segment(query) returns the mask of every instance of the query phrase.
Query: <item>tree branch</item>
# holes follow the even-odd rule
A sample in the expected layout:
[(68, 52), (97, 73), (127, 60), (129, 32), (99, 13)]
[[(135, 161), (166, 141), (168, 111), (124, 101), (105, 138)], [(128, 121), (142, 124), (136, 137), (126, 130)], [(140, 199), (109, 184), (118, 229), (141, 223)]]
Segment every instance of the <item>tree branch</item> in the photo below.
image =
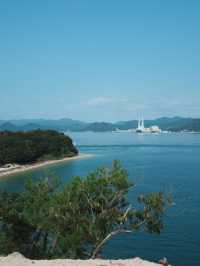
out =
[(128, 214), (132, 208), (132, 204), (131, 206), (130, 204), (123, 216), (121, 224), (123, 223), (123, 220), (124, 222), (127, 218)]
[(100, 244), (98, 245), (97, 246), (93, 252), (91, 258), (91, 259), (95, 259), (100, 252), (101, 250), (108, 240), (109, 240), (113, 237), (119, 234), (126, 233), (132, 233), (132, 231), (131, 230), (119, 229), (117, 230), (116, 230), (112, 232), (104, 238)]

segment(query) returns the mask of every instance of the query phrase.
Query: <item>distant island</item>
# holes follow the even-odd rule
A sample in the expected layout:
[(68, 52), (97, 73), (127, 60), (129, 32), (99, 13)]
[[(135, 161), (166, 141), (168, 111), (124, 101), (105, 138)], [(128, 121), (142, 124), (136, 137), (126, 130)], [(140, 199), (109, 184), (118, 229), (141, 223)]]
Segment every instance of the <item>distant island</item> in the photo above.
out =
[[(138, 120), (122, 121), (113, 123), (107, 122), (95, 122), (89, 123), (77, 120), (68, 119), (67, 117), (63, 119), (54, 120), (46, 119), (34, 119), (4, 120), (0, 120), (0, 131), (9, 131), (13, 132), (20, 131), (28, 131), (41, 129), (42, 130), (54, 130), (62, 132), (70, 131), (73, 132), (84, 132), (88, 131), (97, 132), (107, 132), (112, 131), (125, 130), (136, 129), (138, 125)], [(200, 119), (198, 118), (171, 117), (163, 117), (158, 119), (150, 120), (144, 120), (146, 126), (149, 127), (156, 125), (163, 131), (180, 132), (184, 131), (185, 132), (200, 132)]]
[(44, 164), (56, 163), (55, 162), (73, 158), (78, 156), (78, 151), (74, 145), (71, 138), (61, 133), (51, 130), (34, 130), (36, 131), (22, 132), (9, 132), (5, 131), (0, 133), (0, 176), (6, 172), (17, 170), (26, 170), (28, 165), (30, 169), (35, 168)]

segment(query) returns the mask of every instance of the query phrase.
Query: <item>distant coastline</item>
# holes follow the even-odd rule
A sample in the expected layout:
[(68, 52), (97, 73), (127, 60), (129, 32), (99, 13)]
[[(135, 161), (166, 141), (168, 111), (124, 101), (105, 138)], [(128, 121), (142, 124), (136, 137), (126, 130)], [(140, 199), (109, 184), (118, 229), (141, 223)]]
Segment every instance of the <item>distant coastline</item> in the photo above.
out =
[[(48, 119), (30, 119), (8, 120), (0, 120), (0, 131), (10, 131), (14, 132), (19, 131), (30, 131), (39, 129), (44, 130), (55, 130), (61, 132), (68, 132), (66, 133), (75, 132), (109, 132), (121, 130), (135, 130), (138, 126), (138, 120), (135, 119), (126, 121), (110, 122), (87, 122), (66, 118), (56, 120)], [(153, 119), (145, 119), (144, 123), (147, 128), (157, 125), (162, 131), (179, 132), (200, 132), (200, 118), (184, 117), (180, 117), (176, 116), (174, 117), (164, 117)]]
[(79, 153), (81, 154), (71, 157), (66, 157), (62, 159), (54, 160), (50, 160), (42, 162), (34, 163), (35, 164), (20, 165), (16, 165), (16, 167), (12, 169), (9, 169), (4, 171), (0, 171), (0, 178), (17, 174), (32, 170), (42, 168), (49, 165), (55, 165), (61, 163), (70, 161), (75, 160), (83, 159), (88, 158), (94, 156), (90, 154)]

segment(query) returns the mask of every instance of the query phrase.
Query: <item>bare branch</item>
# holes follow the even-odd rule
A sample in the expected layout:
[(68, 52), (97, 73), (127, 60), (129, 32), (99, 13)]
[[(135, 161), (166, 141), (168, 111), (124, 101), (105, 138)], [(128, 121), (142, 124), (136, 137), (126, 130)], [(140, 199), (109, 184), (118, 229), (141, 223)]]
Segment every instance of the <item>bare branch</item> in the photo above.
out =
[(106, 242), (115, 236), (119, 234), (126, 233), (132, 233), (132, 231), (131, 230), (119, 229), (117, 230), (116, 230), (112, 232), (103, 239), (102, 242), (98, 245), (97, 246), (93, 252), (91, 258), (91, 259), (95, 259), (100, 252), (103, 247), (106, 243)]
[(122, 221), (126, 221), (124, 220), (126, 219), (128, 214), (132, 208), (132, 204), (131, 206), (130, 204), (123, 216)]

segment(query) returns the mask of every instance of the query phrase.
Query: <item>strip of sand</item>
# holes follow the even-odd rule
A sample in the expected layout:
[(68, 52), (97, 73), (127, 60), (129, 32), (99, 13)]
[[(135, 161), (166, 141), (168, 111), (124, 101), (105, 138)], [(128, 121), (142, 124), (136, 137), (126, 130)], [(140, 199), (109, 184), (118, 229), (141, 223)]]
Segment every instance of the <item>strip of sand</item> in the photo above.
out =
[(161, 265), (156, 263), (145, 261), (139, 258), (124, 260), (98, 260), (100, 259), (94, 260), (69, 260), (65, 259), (55, 260), (29, 260), (23, 257), (21, 254), (17, 253), (13, 253), (7, 257), (0, 257), (0, 265), (3, 266), (33, 266), (31, 265), (40, 266), (157, 266)]
[(94, 156), (90, 154), (86, 154), (80, 153), (79, 155), (72, 157), (66, 157), (62, 159), (54, 160), (48, 160), (48, 161), (31, 164), (25, 165), (17, 165), (16, 168), (12, 169), (7, 169), (4, 171), (0, 171), (0, 178), (11, 175), (13, 175), (27, 171), (36, 169), (44, 167), (49, 165), (53, 165), (69, 161), (75, 160), (88, 158)]

